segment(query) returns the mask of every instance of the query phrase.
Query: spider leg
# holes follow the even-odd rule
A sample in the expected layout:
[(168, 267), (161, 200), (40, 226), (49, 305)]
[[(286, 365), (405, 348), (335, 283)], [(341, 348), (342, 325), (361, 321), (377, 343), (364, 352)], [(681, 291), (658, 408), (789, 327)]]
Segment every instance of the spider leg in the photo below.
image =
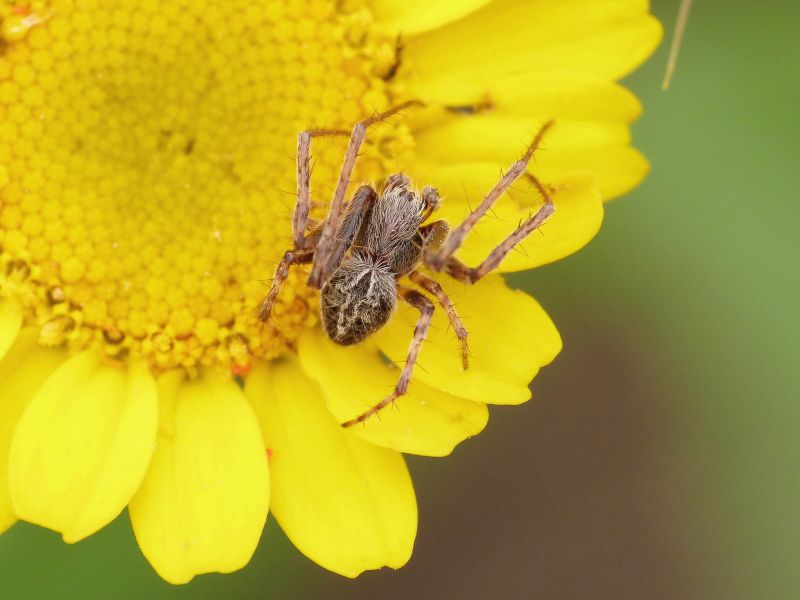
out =
[(313, 257), (314, 249), (303, 250), (287, 251), (277, 267), (272, 283), (271, 289), (261, 305), (258, 316), (261, 322), (266, 322), (269, 318), (274, 303), (283, 284), (288, 276), (289, 270), (292, 265), (310, 263)]
[(376, 405), (353, 419), (341, 424), (342, 427), (347, 428), (364, 421), (398, 399), (407, 392), (412, 372), (416, 362), (421, 345), (426, 337), (431, 323), (434, 307), (432, 301), (419, 292), (405, 288), (399, 286), (398, 294), (403, 300), (420, 311), (420, 316), (416, 325), (403, 370), (393, 392)]
[(515, 162), (482, 201), (465, 219), (461, 224), (452, 231), (445, 242), (437, 253), (425, 259), (426, 264), (435, 271), (441, 271), (447, 262), (458, 249), (469, 232), (486, 213), (498, 198), (525, 172), (527, 165), (548, 129), (553, 125), (553, 121), (549, 120), (538, 131), (522, 158)]
[(344, 215), (342, 209), (345, 195), (356, 160), (359, 151), (364, 141), (368, 127), (377, 122), (385, 119), (410, 106), (421, 105), (420, 101), (412, 100), (400, 104), (382, 113), (376, 114), (359, 122), (353, 127), (348, 148), (343, 163), (339, 178), (325, 223), (322, 230), (308, 283), (311, 287), (320, 288), (325, 284), (323, 273), (328, 274), (326, 268), (334, 251), (334, 239)]
[(455, 308), (449, 297), (440, 284), (430, 277), (416, 270), (412, 270), (408, 275), (409, 279), (434, 296), (440, 305), (444, 310), (459, 342), (461, 347), (462, 367), (465, 371), (469, 368), (468, 332), (461, 321)]
[(424, 245), (426, 250), (436, 250), (441, 247), (447, 237), (449, 230), (449, 226), (447, 222), (443, 220), (438, 220), (430, 223), (419, 228), (420, 233), (422, 234), (425, 241)]
[(439, 207), (441, 200), (437, 189), (430, 186), (423, 188), (421, 195), (425, 206), (425, 208), (420, 222), (425, 222)]
[(310, 206), (310, 147), (312, 138), (330, 135), (348, 135), (347, 130), (325, 129), (302, 131), (298, 136), (297, 161), (297, 200), (292, 220), (295, 249), (305, 249), (308, 245), (308, 241), (305, 236)]
[(347, 207), (346, 215), (334, 241), (334, 245), (329, 259), (323, 271), (323, 281), (327, 280), (331, 273), (338, 268), (346, 253), (355, 240), (367, 215), (371, 210), (377, 198), (377, 193), (370, 185), (363, 185), (356, 192)]
[(452, 256), (445, 263), (444, 270), (452, 277), (460, 281), (472, 284), (490, 272), (496, 269), (509, 252), (526, 237), (541, 226), (554, 212), (555, 208), (551, 198), (545, 187), (530, 173), (524, 174), (533, 182), (544, 199), (544, 203), (537, 212), (519, 225), (517, 229), (513, 232), (494, 249), (490, 253), (487, 258), (476, 267), (468, 267)]

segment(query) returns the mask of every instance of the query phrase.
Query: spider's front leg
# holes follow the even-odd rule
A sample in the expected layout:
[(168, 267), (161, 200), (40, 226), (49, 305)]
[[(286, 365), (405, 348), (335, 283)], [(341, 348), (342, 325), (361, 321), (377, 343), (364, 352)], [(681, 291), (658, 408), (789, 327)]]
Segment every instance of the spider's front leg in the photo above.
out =
[(532, 174), (524, 174), (533, 182), (544, 199), (544, 203), (536, 213), (521, 223), (516, 230), (491, 251), (487, 258), (476, 267), (468, 267), (454, 257), (448, 257), (443, 269), (452, 277), (460, 281), (471, 284), (477, 281), (497, 268), (505, 257), (513, 248), (544, 223), (555, 211), (554, 205), (550, 196), (546, 189)]
[(300, 133), (298, 137), (297, 160), (297, 199), (292, 217), (293, 237), (294, 249), (285, 253), (276, 270), (270, 290), (259, 308), (258, 317), (262, 323), (268, 320), (274, 303), (283, 284), (287, 278), (291, 266), (299, 264), (307, 264), (312, 262), (315, 252), (316, 238), (306, 236), (310, 206), (310, 150), (312, 138), (325, 136), (342, 135), (347, 136), (348, 132), (344, 130), (328, 129), (310, 129)]
[(339, 267), (347, 252), (354, 243), (364, 221), (371, 210), (378, 196), (376, 191), (370, 185), (362, 185), (356, 192), (346, 207), (346, 213), (342, 223), (337, 232), (329, 258), (322, 271), (322, 280), (327, 281), (331, 274)]
[[(522, 158), (514, 163), (483, 200), (449, 235), (436, 254), (426, 253), (424, 259), (427, 266), (436, 271), (445, 270), (454, 277), (468, 283), (473, 283), (497, 266), (513, 247), (543, 223), (555, 210), (549, 195), (545, 189), (534, 176), (526, 172), (527, 166), (543, 137), (554, 123), (552, 120), (545, 123), (539, 130)], [(524, 222), (490, 254), (484, 262), (474, 269), (465, 266), (452, 256), (459, 249), (467, 235), (501, 195), (523, 174), (530, 178), (545, 199), (545, 203), (536, 214)]]
[(376, 405), (355, 418), (340, 425), (345, 428), (362, 422), (374, 415), (406, 393), (408, 388), (413, 370), (416, 363), (421, 346), (426, 337), (431, 324), (434, 307), (432, 301), (419, 292), (398, 285), (398, 295), (406, 302), (420, 311), (420, 316), (415, 327), (413, 336), (402, 372), (393, 392)]
[(331, 256), (335, 250), (335, 236), (341, 225), (344, 218), (343, 206), (346, 192), (359, 151), (365, 139), (367, 129), (376, 122), (381, 121), (408, 107), (423, 105), (420, 101), (412, 100), (400, 104), (382, 113), (378, 113), (357, 123), (353, 128), (335, 192), (319, 239), (311, 273), (308, 280), (309, 286), (321, 289), (325, 282), (325, 276), (331, 274), (327, 267), (331, 260)]
[(311, 173), (310, 152), (312, 138), (317, 137), (342, 135), (346, 137), (349, 133), (345, 130), (329, 129), (312, 129), (301, 132), (298, 136), (297, 161), (297, 199), (292, 219), (294, 247), (297, 250), (307, 248), (309, 241), (306, 237), (306, 232), (310, 207), (310, 177)]

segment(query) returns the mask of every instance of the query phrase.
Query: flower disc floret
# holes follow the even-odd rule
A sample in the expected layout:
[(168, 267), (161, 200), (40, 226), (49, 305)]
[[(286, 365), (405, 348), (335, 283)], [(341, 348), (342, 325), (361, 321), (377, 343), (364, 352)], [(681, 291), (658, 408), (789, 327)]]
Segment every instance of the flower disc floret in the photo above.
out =
[[(101, 348), (109, 357), (143, 356), (158, 369), (223, 364), (248, 365), (253, 357), (271, 358), (292, 345), (300, 332), (316, 322), (316, 301), (296, 274), (271, 323), (261, 326), (254, 314), (287, 236), (294, 181), (294, 146), (297, 132), (312, 125), (346, 127), (376, 106), (389, 102), (393, 94), (381, 76), (390, 66), (395, 40), (370, 33), (371, 13), (355, 1), (338, 14), (328, 2), (247, 2), (211, 3), (134, 1), (77, 3), (67, 0), (36, 6), (42, 20), (0, 54), (0, 236), (2, 246), (0, 283), (5, 292), (26, 298), (26, 321), (39, 325), (43, 344)], [(315, 149), (315, 179), (320, 190), (336, 179), (341, 139)], [(372, 149), (373, 167), (384, 159)], [(383, 134), (397, 137), (390, 125)]]

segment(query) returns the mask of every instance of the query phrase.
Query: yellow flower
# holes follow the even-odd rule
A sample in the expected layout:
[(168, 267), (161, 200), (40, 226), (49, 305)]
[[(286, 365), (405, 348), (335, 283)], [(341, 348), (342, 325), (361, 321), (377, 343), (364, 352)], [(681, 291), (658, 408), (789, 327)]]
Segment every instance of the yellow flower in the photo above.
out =
[[(202, 572), (231, 572), (247, 563), (259, 539), (269, 509), (301, 552), (330, 570), (349, 576), (386, 565), (397, 569), (410, 557), (416, 531), (417, 505), (402, 453), (442, 456), (487, 424), (487, 404), (518, 404), (530, 398), (529, 381), (561, 349), (559, 335), (540, 305), (493, 274), (471, 288), (442, 279), (470, 333), (471, 365), (463, 371), (456, 341), (439, 310), (407, 396), (362, 427), (338, 427), (382, 398), (395, 381), (413, 329), (413, 310), (401, 307), (392, 323), (361, 345), (341, 349), (327, 340), (318, 328), (318, 299), (299, 269), (292, 274), (265, 328), (254, 316), (278, 257), (290, 246), (297, 132), (310, 127), (348, 127), (362, 117), (412, 98), (426, 102), (372, 128), (353, 182), (379, 181), (391, 172), (406, 171), (419, 186), (435, 184), (445, 198), (440, 216), (457, 224), (523, 150), (543, 121), (556, 120), (531, 168), (552, 189), (556, 216), (503, 262), (501, 271), (518, 271), (559, 259), (585, 245), (600, 227), (603, 202), (636, 186), (648, 170), (646, 160), (630, 146), (629, 124), (641, 111), (636, 98), (614, 82), (649, 56), (661, 34), (644, 1), (525, 3), (513, 0), (282, 0), (211, 2), (180, 0), (39, 0), (0, 8), (4, 36), (0, 56), (0, 531), (20, 518), (61, 532), (66, 542), (81, 541), (127, 508), (142, 552), (162, 577), (178, 584)], [(542, 201), (533, 190), (520, 181), (470, 237), (458, 256), (473, 265)], [(314, 140), (313, 215), (321, 218), (340, 165), (345, 139)], [(229, 372), (245, 376), (243, 390)]]

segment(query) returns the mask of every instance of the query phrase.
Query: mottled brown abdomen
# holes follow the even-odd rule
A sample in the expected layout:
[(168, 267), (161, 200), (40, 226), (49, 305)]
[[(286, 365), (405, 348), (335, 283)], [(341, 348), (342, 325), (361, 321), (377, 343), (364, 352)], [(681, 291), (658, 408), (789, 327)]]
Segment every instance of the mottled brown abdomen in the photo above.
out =
[(321, 308), (323, 328), (330, 339), (338, 344), (347, 345), (358, 343), (382, 327), (390, 318), (396, 303), (396, 282), (393, 274), (385, 266), (375, 263), (371, 256), (355, 255), (344, 261), (321, 291)]

